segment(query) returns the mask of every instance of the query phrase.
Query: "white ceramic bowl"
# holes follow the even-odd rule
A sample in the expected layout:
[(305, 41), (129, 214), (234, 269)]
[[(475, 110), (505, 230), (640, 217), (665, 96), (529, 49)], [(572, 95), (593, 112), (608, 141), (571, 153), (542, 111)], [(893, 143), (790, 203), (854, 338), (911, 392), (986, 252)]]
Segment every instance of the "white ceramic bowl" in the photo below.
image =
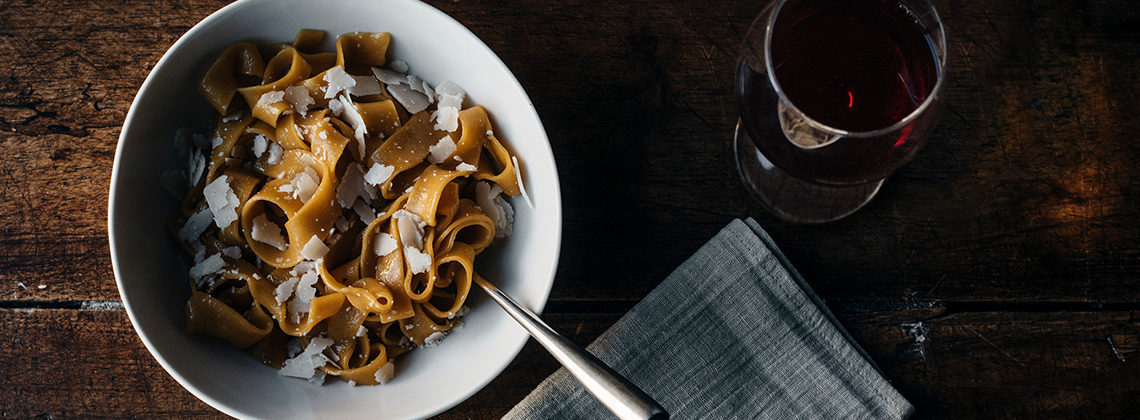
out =
[(440, 11), (414, 0), (242, 0), (227, 6), (197, 24), (168, 50), (142, 85), (130, 109), (119, 140), (111, 183), (108, 222), (112, 261), (121, 297), (134, 327), (152, 355), (181, 384), (199, 398), (228, 415), (243, 418), (347, 418), (402, 419), (423, 418), (442, 412), (471, 396), (499, 374), (523, 347), (528, 334), (480, 291), (472, 291), (465, 327), (451, 334), (437, 347), (417, 350), (398, 358), (396, 379), (386, 385), (351, 387), (340, 381), (330, 381), (324, 386), (280, 376), (245, 352), (215, 338), (185, 335), (184, 305), (189, 295), (186, 264), (164, 226), (165, 219), (178, 211), (178, 202), (160, 185), (160, 173), (184, 165), (171, 143), (177, 128), (204, 126), (213, 110), (196, 92), (196, 82), (217, 55), (232, 43), (249, 40), (261, 45), (290, 41), (302, 27), (328, 31), (325, 51), (333, 51), (332, 40), (341, 33), (360, 31), (387, 31), (394, 36), (389, 58), (407, 61), (413, 73), (435, 85), (450, 79), (467, 90), (470, 103), (483, 105), (489, 112), (496, 130), (520, 160), (533, 209), (516, 197), (515, 235), (498, 242), (476, 260), (479, 272), (530, 309), (542, 311), (554, 277), (561, 237), (561, 208), (559, 186), (553, 156), (537, 113), (521, 86), (497, 56), (466, 28)]

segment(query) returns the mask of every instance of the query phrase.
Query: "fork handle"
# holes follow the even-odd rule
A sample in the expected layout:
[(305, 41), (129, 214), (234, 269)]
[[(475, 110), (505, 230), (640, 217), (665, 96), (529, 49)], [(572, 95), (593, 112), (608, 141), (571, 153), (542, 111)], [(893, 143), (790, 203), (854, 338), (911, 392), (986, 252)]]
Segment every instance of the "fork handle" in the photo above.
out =
[(520, 305), (493, 285), (476, 274), (473, 280), (485, 291), (517, 321), (571, 373), (584, 387), (621, 420), (668, 420), (669, 414), (654, 400), (638, 387), (627, 380), (593, 355), (555, 331), (529, 310)]

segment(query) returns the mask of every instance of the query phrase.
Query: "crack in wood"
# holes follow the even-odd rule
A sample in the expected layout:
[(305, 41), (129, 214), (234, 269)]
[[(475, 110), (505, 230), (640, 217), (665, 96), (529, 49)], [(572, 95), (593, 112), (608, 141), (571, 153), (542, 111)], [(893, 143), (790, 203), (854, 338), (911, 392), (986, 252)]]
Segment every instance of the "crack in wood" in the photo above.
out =
[(35, 309), (56, 310), (81, 310), (104, 311), (121, 311), (126, 309), (121, 301), (101, 300), (69, 301), (20, 300), (18, 301), (0, 301), (0, 309), (31, 310)]
[(962, 325), (964, 327), (972, 332), (984, 341), (1011, 359), (1019, 364), (1024, 367), (1029, 367), (1026, 364), (989, 340), (983, 336), (971, 327), (967, 325)]
[(1115, 357), (1123, 363), (1126, 363), (1126, 361), (1117, 350), (1112, 340), (1111, 336), (1107, 337), (1106, 338), (1106, 339)]

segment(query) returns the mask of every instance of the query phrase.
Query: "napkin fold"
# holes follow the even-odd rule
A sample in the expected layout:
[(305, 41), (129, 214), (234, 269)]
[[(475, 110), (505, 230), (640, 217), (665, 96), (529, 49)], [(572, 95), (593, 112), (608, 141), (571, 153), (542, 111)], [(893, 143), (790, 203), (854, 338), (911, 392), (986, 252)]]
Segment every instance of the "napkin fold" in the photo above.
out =
[[(913, 406), (895, 390), (754, 220), (733, 220), (630, 311), (586, 348), (650, 395), (676, 419), (905, 419), (913, 413)], [(503, 418), (508, 419), (597, 419), (616, 418), (563, 368), (551, 375)]]

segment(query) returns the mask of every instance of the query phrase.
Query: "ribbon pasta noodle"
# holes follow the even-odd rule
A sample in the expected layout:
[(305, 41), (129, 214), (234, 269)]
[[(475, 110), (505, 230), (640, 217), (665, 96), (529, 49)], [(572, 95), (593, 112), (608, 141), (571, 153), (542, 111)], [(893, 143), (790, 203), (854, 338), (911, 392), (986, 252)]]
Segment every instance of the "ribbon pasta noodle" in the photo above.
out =
[(415, 347), (433, 345), (460, 324), (474, 277), (474, 258), (496, 238), (511, 234), (514, 211), (504, 197), (523, 193), (514, 159), (494, 133), (486, 110), (478, 105), (462, 109), (465, 91), (448, 81), (435, 87), (407, 73), (407, 64), (386, 60), (391, 36), (386, 33), (351, 33), (338, 36), (334, 53), (318, 51), (325, 32), (302, 29), (293, 42), (261, 47), (245, 41), (232, 45), (217, 58), (198, 85), (200, 93), (216, 111), (212, 137), (180, 133), (178, 143), (188, 160), (181, 213), (171, 219), (168, 227), (194, 263), (188, 274), (191, 296), (186, 305), (187, 333), (220, 337), (286, 374), (322, 383), (330, 375), (355, 384), (382, 384), (394, 377), (393, 359)]

